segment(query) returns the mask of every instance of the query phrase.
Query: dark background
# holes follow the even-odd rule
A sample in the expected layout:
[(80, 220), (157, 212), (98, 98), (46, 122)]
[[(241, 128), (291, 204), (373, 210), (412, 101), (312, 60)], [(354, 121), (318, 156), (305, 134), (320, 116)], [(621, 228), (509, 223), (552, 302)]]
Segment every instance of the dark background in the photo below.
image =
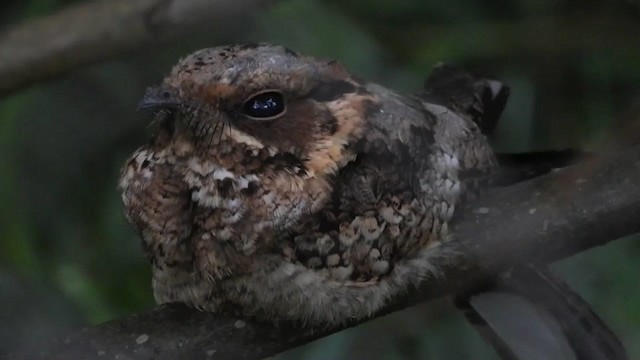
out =
[[(512, 96), (493, 141), (498, 150), (511, 152), (576, 147), (598, 152), (638, 142), (640, 101), (640, 5), (634, 1), (581, 1), (523, 0), (471, 1), (314, 0), (310, 1), (282, 1), (256, 15), (255, 20), (234, 24), (225, 35), (217, 36), (201, 31), (175, 42), (133, 51), (110, 61), (79, 69), (54, 81), (37, 85), (0, 100), (0, 355), (24, 344), (79, 325), (95, 324), (150, 307), (153, 302), (150, 286), (150, 270), (139, 249), (139, 242), (123, 218), (116, 184), (124, 159), (148, 138), (145, 121), (134, 109), (146, 86), (158, 83), (178, 58), (196, 49), (235, 42), (260, 41), (279, 43), (306, 54), (338, 59), (357, 75), (403, 92), (418, 90), (430, 68), (440, 60), (504, 80), (512, 87)], [(424, 359), (491, 359), (497, 357), (447, 301), (443, 299), (369, 322), (282, 355), (278, 359)], [(621, 240), (553, 265), (584, 296), (621, 337), (632, 358), (640, 359), (640, 292), (638, 288), (640, 245), (637, 237)], [(45, 16), (74, 2), (60, 0), (5, 1), (0, 16), (0, 29), (32, 17)]]

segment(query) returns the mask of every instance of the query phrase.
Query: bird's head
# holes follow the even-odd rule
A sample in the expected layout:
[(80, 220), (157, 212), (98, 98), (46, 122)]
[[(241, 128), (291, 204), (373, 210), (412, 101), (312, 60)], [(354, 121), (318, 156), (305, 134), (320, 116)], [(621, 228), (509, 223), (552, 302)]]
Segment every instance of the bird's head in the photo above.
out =
[(377, 100), (337, 62), (319, 60), (298, 54), (283, 47), (260, 44), (219, 47), (200, 50), (184, 58), (176, 64), (160, 86), (149, 88), (138, 108), (154, 113), (157, 128), (150, 149), (156, 154), (170, 154), (172, 165), (187, 188), (193, 205), (226, 213), (220, 216), (230, 225), (217, 236), (227, 238), (240, 231), (247, 232), (249, 224), (257, 231), (287, 227), (304, 215), (317, 210), (325, 203), (331, 192), (333, 175), (355, 157), (352, 147), (361, 136), (368, 112), (375, 108)]
[(169, 130), (172, 134), (161, 134), (163, 138), (173, 137), (176, 132), (187, 136), (199, 154), (215, 155), (220, 153), (220, 147), (225, 145), (245, 147), (251, 150), (265, 149), (272, 155), (296, 159), (305, 166), (305, 171), (320, 174), (330, 173), (347, 160), (338, 149), (359, 136), (366, 111), (374, 100), (352, 76), (336, 61), (322, 61), (298, 54), (284, 47), (261, 44), (220, 47), (200, 50), (179, 61), (160, 86), (149, 88), (139, 105), (140, 109), (157, 110), (165, 124), (161, 129)]

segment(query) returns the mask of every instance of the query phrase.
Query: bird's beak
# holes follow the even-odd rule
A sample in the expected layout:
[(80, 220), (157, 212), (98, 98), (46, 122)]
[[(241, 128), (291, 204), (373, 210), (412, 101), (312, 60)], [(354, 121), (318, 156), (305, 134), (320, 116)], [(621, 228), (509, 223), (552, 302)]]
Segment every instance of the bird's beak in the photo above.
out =
[(175, 109), (179, 107), (180, 103), (178, 98), (174, 91), (165, 88), (159, 87), (149, 87), (146, 91), (144, 96), (137, 106), (137, 111), (153, 110), (160, 109)]

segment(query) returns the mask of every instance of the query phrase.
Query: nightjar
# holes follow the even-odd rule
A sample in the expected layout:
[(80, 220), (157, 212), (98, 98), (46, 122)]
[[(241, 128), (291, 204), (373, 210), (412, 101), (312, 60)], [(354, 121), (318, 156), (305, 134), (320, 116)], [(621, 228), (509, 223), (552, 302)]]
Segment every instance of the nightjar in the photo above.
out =
[[(482, 98), (472, 97), (457, 100), (438, 90), (438, 74), (447, 75), (448, 68), (440, 67), (431, 78), (434, 91), (415, 96), (403, 96), (381, 86), (357, 79), (336, 61), (318, 60), (279, 46), (263, 44), (216, 47), (197, 51), (179, 61), (160, 85), (148, 89), (138, 108), (152, 112), (154, 133), (150, 143), (137, 150), (125, 164), (120, 182), (126, 217), (142, 238), (143, 248), (153, 267), (153, 289), (157, 303), (181, 302), (205, 311), (232, 311), (270, 321), (293, 320), (314, 326), (333, 325), (365, 317), (381, 309), (395, 296), (438, 274), (432, 259), (446, 255), (446, 244), (452, 240), (451, 218), (463, 199), (496, 168), (496, 159), (481, 130), (483, 118)], [(492, 118), (498, 117), (506, 98), (503, 89), (499, 89), (504, 101)]]

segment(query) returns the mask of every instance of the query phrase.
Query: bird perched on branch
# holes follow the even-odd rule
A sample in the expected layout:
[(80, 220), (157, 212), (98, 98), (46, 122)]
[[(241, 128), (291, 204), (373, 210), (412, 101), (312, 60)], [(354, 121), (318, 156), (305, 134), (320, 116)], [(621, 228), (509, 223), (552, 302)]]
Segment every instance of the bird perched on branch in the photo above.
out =
[(158, 303), (181, 302), (205, 311), (228, 311), (273, 322), (296, 321), (311, 326), (333, 326), (373, 315), (395, 297), (438, 275), (437, 261), (451, 257), (449, 244), (456, 239), (451, 219), (463, 200), (491, 181), (499, 164), (483, 133), (492, 129), (506, 102), (508, 89), (499, 82), (473, 78), (443, 65), (434, 71), (423, 94), (405, 97), (383, 87), (356, 79), (340, 63), (304, 56), (283, 47), (262, 44), (219, 47), (197, 51), (178, 62), (159, 86), (149, 88), (138, 108), (153, 112), (154, 133), (150, 143), (136, 151), (124, 166), (120, 183), (126, 215), (142, 238), (143, 249), (153, 265), (153, 292)]

